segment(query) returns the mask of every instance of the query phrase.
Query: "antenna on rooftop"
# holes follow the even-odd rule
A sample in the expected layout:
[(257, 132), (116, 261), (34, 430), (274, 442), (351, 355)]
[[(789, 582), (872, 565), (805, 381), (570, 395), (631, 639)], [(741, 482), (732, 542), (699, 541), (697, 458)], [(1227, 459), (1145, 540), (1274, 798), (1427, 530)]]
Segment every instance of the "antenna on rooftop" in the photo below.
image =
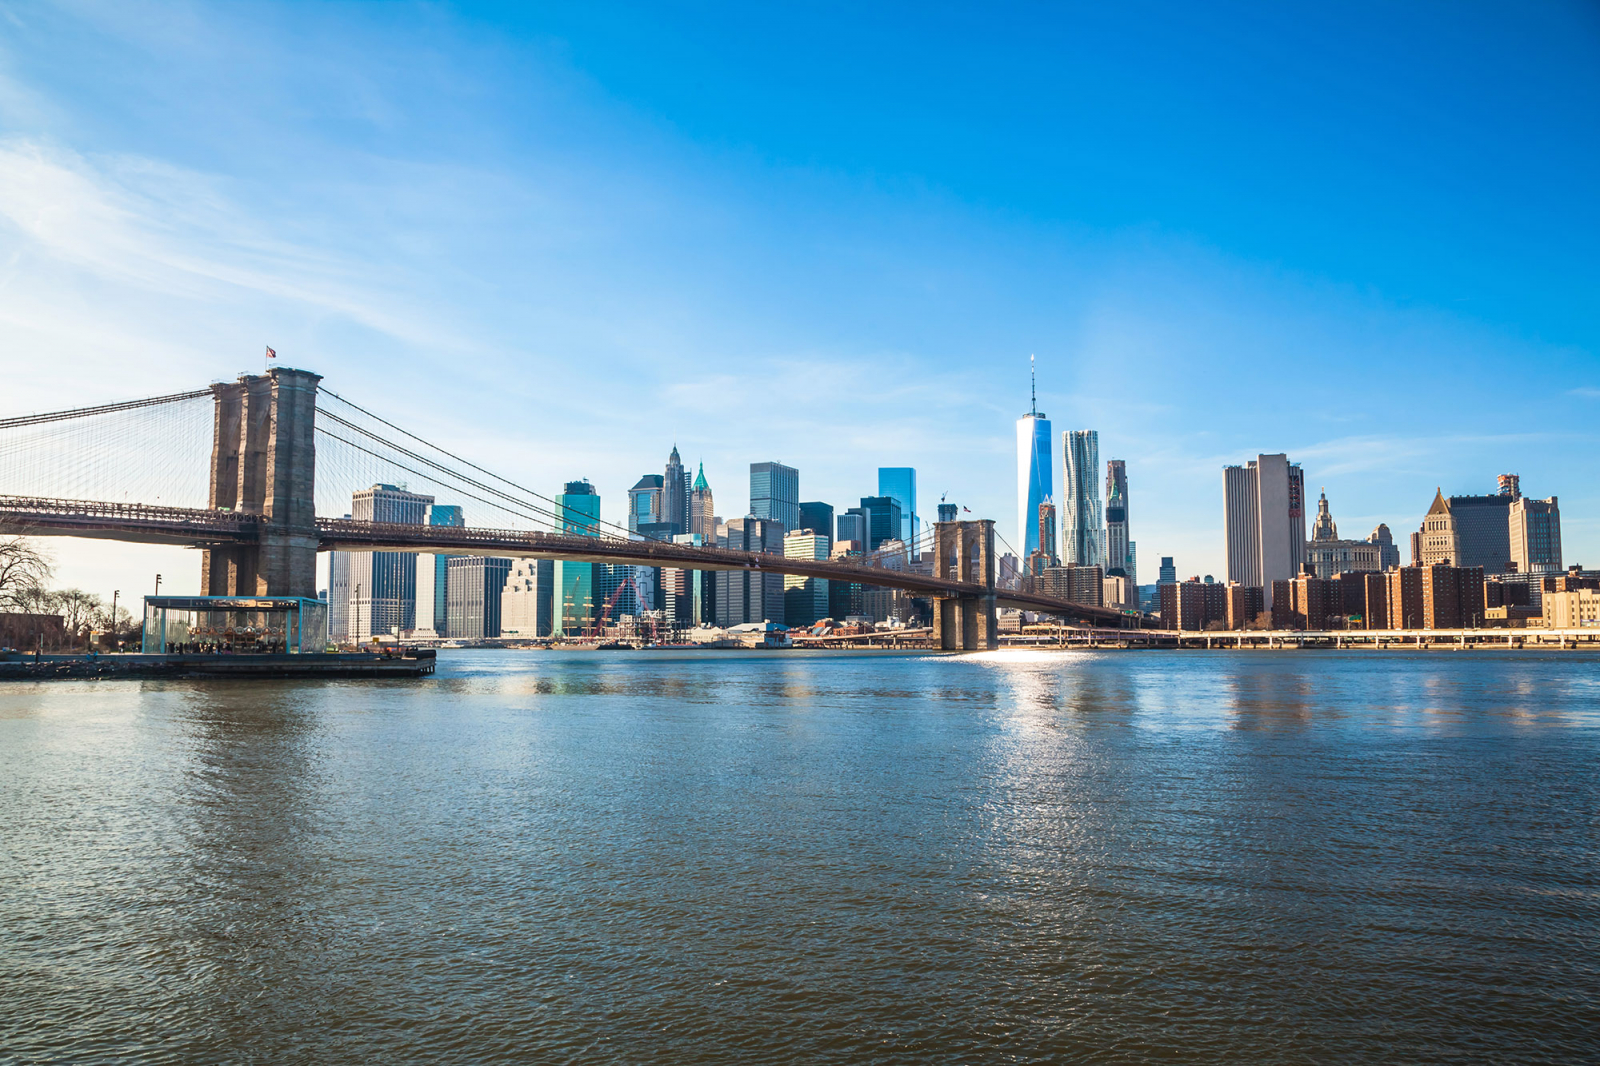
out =
[(1035, 355), (1030, 352), (1030, 397), (1031, 415), (1037, 417), (1036, 390), (1036, 366)]

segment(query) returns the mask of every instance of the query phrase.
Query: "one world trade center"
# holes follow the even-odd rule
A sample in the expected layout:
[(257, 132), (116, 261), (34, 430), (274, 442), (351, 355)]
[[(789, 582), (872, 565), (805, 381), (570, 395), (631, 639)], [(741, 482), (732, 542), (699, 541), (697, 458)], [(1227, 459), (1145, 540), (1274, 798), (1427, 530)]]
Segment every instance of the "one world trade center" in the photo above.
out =
[[(1019, 541), (1017, 546), (1023, 557), (1019, 562), (1025, 566), (1028, 555), (1040, 548), (1039, 507), (1044, 501), (1053, 497), (1051, 437), (1051, 424), (1047, 417), (1037, 411), (1036, 380), (1031, 388), (1031, 410), (1017, 421), (1018, 471), (1018, 523)], [(1032, 377), (1032, 358), (1030, 356), (1030, 372)]]

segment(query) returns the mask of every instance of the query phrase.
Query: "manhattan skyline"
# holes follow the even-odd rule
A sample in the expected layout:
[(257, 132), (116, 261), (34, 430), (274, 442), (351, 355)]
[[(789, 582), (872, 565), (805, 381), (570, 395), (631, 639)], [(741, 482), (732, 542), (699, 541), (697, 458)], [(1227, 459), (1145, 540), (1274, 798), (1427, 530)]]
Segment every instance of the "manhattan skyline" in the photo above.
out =
[[(1435, 493), (1492, 493), (1495, 475), (1515, 471), (1533, 496), (1560, 495), (1566, 559), (1600, 557), (1600, 493), (1592, 473), (1600, 408), (1600, 330), (1593, 313), (1597, 208), (1583, 187), (1597, 160), (1583, 119), (1600, 105), (1600, 32), (1592, 8), (1552, 6), (1518, 20), (1442, 6), (1260, 17), (1225, 11), (1214, 22), (1169, 6), (1118, 15), (1073, 8), (1032, 23), (931, 16), (911, 31), (887, 13), (824, 21), (768, 12), (726, 25), (613, 7), (517, 16), (496, 8), (61, 8), (20, 4), (0, 35), (0, 243), (8, 414), (147, 395), (257, 368), (263, 343), (481, 462), (550, 492), (579, 477), (597, 485), (608, 522), (625, 523), (626, 490), (674, 440), (721, 492), (739, 493), (749, 462), (776, 459), (802, 470), (805, 498), (847, 502), (874, 491), (879, 466), (915, 467), (925, 505), (945, 494), (1013, 535), (1015, 420), (1027, 411), (1028, 354), (1038, 353), (1040, 405), (1056, 431), (1098, 430), (1101, 456), (1126, 459), (1142, 563), (1173, 555), (1182, 574), (1224, 572), (1220, 468), (1257, 453), (1289, 453), (1352, 529), (1415, 529)], [(143, 578), (144, 555), (57, 543), (62, 583), (98, 588), (113, 566)]]

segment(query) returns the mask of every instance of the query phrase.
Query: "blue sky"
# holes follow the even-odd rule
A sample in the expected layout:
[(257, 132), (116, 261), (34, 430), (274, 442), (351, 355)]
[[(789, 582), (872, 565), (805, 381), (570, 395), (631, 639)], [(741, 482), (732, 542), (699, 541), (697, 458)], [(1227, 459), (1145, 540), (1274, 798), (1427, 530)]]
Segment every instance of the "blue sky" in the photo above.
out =
[[(1346, 536), (1387, 521), (1403, 541), (1441, 484), (1447, 492), (1492, 491), (1496, 473), (1520, 472), (1525, 492), (1561, 496), (1567, 559), (1600, 566), (1600, 314), (1600, 10), (1589, 4), (782, 6), (0, 3), (0, 414), (186, 389), (257, 366), (264, 343), (348, 394), (538, 489), (589, 476), (620, 521), (626, 488), (677, 443), (688, 461), (704, 459), (722, 514), (743, 512), (749, 462), (776, 458), (801, 468), (802, 496), (845, 505), (874, 490), (877, 465), (915, 465), (926, 510), (946, 491), (1014, 540), (1014, 419), (1026, 409), (1028, 353), (1039, 356), (1041, 403), (1057, 429), (1098, 428), (1103, 458), (1126, 458), (1143, 579), (1170, 553), (1184, 574), (1223, 572), (1221, 465), (1284, 450), (1327, 492)], [(59, 543), (63, 578), (90, 586), (139, 583), (153, 565), (197, 579), (198, 560), (168, 552)]]

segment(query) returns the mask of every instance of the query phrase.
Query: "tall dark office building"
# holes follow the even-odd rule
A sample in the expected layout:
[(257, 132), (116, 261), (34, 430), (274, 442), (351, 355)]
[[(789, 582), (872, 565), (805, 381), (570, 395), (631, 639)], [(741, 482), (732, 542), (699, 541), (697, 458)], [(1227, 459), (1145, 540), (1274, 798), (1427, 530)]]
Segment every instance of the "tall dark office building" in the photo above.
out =
[(451, 557), (448, 562), (448, 588), (447, 625), (453, 639), (475, 639), (493, 638), (501, 636), (502, 593), (512, 566), (512, 560), (508, 558)]
[(672, 526), (675, 533), (687, 533), (689, 484), (688, 476), (682, 464), (678, 450), (674, 444), (664, 470), (659, 521)]
[(1493, 495), (1452, 496), (1446, 499), (1439, 490), (1424, 520), (1416, 542), (1420, 544), (1419, 562), (1424, 565), (1447, 564), (1459, 567), (1481, 567), (1486, 573), (1501, 574), (1510, 570), (1513, 554), (1510, 530), (1513, 506), (1519, 498), (1506, 491)]
[(750, 472), (750, 516), (780, 522), (785, 531), (796, 529), (800, 524), (798, 482), (798, 470), (777, 462), (751, 463)]
[(875, 550), (886, 540), (899, 539), (903, 528), (902, 513), (897, 500), (890, 496), (861, 497), (859, 510), (866, 518), (867, 550)]
[(827, 538), (830, 546), (833, 540), (834, 524), (834, 508), (827, 503), (812, 501), (799, 504), (799, 515), (798, 530), (809, 529)]
[[(716, 571), (714, 599), (717, 623), (723, 627), (765, 621), (780, 623), (785, 622), (784, 575), (773, 572), (748, 570)], [(726, 521), (726, 534), (719, 546), (733, 550), (784, 555), (784, 527), (774, 519), (746, 518)]]
[(1106, 462), (1106, 572), (1113, 575), (1119, 570), (1134, 584), (1137, 580), (1133, 543), (1130, 539), (1130, 513), (1125, 460), (1111, 459)]

